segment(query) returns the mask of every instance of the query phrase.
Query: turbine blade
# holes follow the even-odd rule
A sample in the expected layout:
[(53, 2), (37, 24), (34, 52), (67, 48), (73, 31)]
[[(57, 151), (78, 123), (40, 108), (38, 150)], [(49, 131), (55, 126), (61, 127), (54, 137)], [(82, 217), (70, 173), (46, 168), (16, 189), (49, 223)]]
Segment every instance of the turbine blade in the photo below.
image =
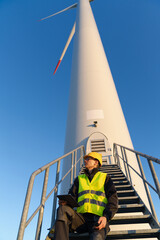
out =
[(60, 58), (58, 62), (54, 71), (53, 76), (55, 74), (63, 58), (65, 54), (72, 39), (74, 35), (75, 31), (76, 23), (74, 23), (73, 27), (70, 34), (66, 44)]
[(52, 17), (66, 11), (71, 9), (77, 7), (77, 3), (74, 4), (60, 11), (48, 16), (43, 18), (37, 21), (41, 21)]
[(61, 62), (61, 60), (59, 60), (54, 71), (53, 76), (55, 74)]

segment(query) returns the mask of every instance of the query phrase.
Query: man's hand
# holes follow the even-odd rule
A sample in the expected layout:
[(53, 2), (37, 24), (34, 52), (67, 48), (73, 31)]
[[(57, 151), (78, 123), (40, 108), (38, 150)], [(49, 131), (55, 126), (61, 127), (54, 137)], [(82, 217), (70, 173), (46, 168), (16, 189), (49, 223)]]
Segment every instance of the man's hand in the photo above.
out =
[(59, 202), (59, 205), (63, 206), (68, 204), (67, 203), (67, 202), (63, 200), (59, 200), (58, 204)]
[(103, 227), (104, 229), (107, 223), (107, 221), (106, 217), (103, 216), (99, 218), (98, 222), (99, 226), (95, 227), (97, 226), (93, 227), (98, 230), (101, 230)]

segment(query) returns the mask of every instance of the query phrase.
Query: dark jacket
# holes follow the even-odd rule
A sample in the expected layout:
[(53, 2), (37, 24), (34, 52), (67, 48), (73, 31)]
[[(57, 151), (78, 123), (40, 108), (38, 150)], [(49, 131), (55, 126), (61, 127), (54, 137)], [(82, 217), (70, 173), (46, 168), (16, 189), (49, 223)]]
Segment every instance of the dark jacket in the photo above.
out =
[[(118, 199), (116, 190), (114, 185), (109, 175), (107, 175), (104, 186), (104, 188), (107, 200), (108, 200), (106, 207), (103, 212), (103, 217), (104, 215), (107, 219), (107, 222), (109, 222), (113, 217), (117, 211), (118, 209)], [(78, 177), (77, 177), (74, 182), (74, 183), (69, 191), (69, 195), (70, 194), (77, 200), (78, 200), (78, 196), (79, 182)], [(87, 169), (84, 170), (84, 172), (90, 181), (91, 182), (94, 176), (99, 170), (96, 168), (91, 171), (90, 171)]]

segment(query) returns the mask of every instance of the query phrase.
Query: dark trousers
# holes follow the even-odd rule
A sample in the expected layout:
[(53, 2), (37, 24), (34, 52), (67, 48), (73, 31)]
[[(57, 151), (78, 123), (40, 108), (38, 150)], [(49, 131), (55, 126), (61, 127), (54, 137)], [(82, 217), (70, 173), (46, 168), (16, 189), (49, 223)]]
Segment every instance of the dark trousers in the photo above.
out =
[(97, 230), (95, 229), (94, 228), (95, 223), (98, 222), (99, 216), (92, 214), (83, 214), (78, 213), (68, 206), (66, 205), (64, 206), (60, 206), (57, 211), (57, 217), (55, 227), (55, 231), (54, 240), (69, 240), (69, 231), (73, 232), (75, 231), (79, 233), (89, 232), (89, 239), (92, 240), (104, 240), (106, 236), (106, 229)]

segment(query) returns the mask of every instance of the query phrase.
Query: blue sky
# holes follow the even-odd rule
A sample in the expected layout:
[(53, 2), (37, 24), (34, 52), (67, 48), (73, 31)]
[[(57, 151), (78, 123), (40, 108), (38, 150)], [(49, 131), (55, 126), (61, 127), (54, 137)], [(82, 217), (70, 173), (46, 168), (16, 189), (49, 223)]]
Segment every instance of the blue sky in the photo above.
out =
[[(0, 0), (0, 152), (1, 170), (0, 177), (1, 199), (0, 210), (1, 214), (0, 221), (0, 240), (6, 239), (6, 234), (9, 228), (12, 235), (12, 240), (16, 238), (28, 181), (31, 173), (38, 168), (63, 154), (70, 78), (73, 41), (70, 46), (59, 69), (53, 78), (53, 72), (75, 20), (76, 9), (71, 10), (46, 21), (38, 22), (40, 18), (45, 17), (76, 2), (72, 0), (47, 1), (37, 0)], [(107, 56), (133, 143), (136, 150), (160, 158), (159, 140), (160, 130), (159, 122), (160, 116), (160, 110), (159, 106), (160, 98), (159, 90), (160, 86), (160, 2), (156, 0), (95, 0), (92, 4), (93, 11)]]

